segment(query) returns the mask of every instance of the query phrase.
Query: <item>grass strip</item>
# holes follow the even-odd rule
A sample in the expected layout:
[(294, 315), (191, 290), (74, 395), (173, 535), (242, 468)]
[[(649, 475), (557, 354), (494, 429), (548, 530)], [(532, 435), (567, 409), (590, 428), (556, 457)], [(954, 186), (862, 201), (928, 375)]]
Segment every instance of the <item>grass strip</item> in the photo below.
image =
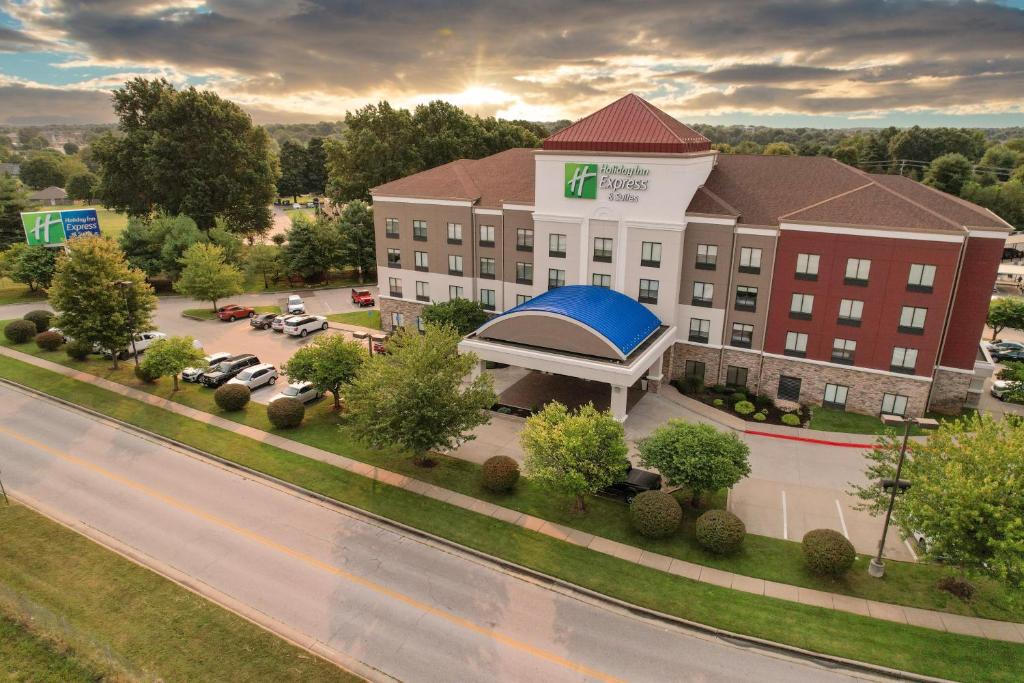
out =
[(27, 682), (88, 682), (100, 680), (104, 675), (70, 648), (41, 635), (25, 622), (11, 616), (0, 604), (0, 662), (4, 663), (4, 681)]
[(380, 311), (375, 309), (364, 310), (333, 314), (327, 316), (328, 320), (339, 323), (355, 325), (378, 330), (382, 329), (381, 324)]
[(98, 411), (333, 498), (590, 589), (637, 604), (705, 624), (815, 651), (930, 675), (967, 681), (1016, 681), (1024, 667), (1024, 646), (897, 624), (698, 583), (611, 557), (400, 489), (381, 484), (337, 468), (110, 392), (12, 359), (0, 358), (0, 375)]

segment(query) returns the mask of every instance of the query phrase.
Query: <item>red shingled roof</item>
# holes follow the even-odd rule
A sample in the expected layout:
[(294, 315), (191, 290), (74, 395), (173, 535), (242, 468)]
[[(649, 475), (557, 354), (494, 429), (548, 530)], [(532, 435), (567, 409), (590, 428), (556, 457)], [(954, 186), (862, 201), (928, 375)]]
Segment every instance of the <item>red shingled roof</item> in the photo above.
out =
[(630, 94), (543, 140), (544, 150), (558, 150), (651, 153), (685, 153), (711, 150), (711, 142), (699, 133), (693, 130), (634, 94)]

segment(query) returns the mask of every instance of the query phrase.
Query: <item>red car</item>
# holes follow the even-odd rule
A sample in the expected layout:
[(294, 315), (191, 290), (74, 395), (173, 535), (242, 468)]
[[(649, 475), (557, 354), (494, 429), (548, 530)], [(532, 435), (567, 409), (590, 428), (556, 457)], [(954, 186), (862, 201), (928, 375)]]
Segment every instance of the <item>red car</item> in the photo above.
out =
[(217, 309), (217, 314), (220, 319), (226, 321), (233, 321), (244, 318), (251, 318), (255, 313), (254, 308), (233, 304), (228, 304)]
[(375, 302), (369, 290), (365, 289), (357, 289), (353, 288), (351, 291), (351, 297), (352, 303), (360, 307), (374, 306)]

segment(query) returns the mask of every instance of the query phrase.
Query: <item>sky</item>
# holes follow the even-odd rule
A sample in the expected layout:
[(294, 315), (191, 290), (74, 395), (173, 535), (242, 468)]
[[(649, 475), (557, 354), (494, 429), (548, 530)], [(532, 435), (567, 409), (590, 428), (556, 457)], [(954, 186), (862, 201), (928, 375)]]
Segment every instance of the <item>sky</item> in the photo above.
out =
[(685, 122), (826, 127), (906, 125), (1024, 126), (1024, 0), (642, 0), (585, 0), (478, 2), (463, 0), (0, 0), (0, 124), (112, 122), (110, 91), (134, 76), (163, 77), (175, 84), (212, 89), (243, 106), (258, 123), (342, 120), (345, 112), (384, 99), (406, 108), (435, 99), (446, 99), (476, 114), (543, 121), (579, 118), (628, 93), (635, 92)]

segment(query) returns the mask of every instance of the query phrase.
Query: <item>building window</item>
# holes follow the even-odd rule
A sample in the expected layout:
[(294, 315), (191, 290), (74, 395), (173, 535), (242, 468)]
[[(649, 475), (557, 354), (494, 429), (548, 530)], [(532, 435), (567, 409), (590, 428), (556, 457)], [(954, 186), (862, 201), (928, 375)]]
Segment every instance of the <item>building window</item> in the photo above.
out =
[(817, 254), (807, 254), (801, 253), (797, 255), (796, 278), (804, 280), (817, 280), (819, 267), (819, 262), (820, 256)]
[(789, 316), (790, 318), (806, 320), (810, 320), (812, 315), (814, 296), (809, 294), (793, 293), (791, 300), (791, 306)]
[(565, 285), (565, 271), (560, 269), (549, 269), (548, 289), (551, 290)]
[(489, 289), (480, 289), (480, 303), (485, 310), (491, 311), (495, 310), (495, 290)]
[(516, 301), (517, 306), (524, 304), (532, 298), (530, 295), (517, 294)]
[(495, 259), (491, 257), (481, 257), (479, 263), (479, 277), (487, 279), (495, 279)]
[(607, 274), (593, 273), (592, 276), (592, 285), (597, 287), (610, 288), (611, 286), (611, 275)]
[(851, 365), (854, 364), (854, 356), (856, 349), (856, 341), (847, 339), (835, 338), (831, 356), (831, 360), (836, 363)]
[(847, 386), (832, 384), (826, 384), (823, 399), (823, 406), (841, 410), (845, 410), (847, 400), (848, 390)]
[(712, 307), (713, 291), (713, 287), (712, 283), (695, 282), (693, 286), (693, 292), (691, 304), (695, 306), (708, 307)]
[(612, 261), (613, 240), (610, 238), (602, 238), (596, 237), (594, 240), (593, 260), (596, 262), (611, 263)]
[(657, 242), (642, 242), (641, 266), (648, 267), (660, 267), (661, 259), (662, 244)]
[(658, 300), (659, 284), (659, 280), (644, 279), (640, 279), (638, 301), (642, 303), (657, 304)]
[(453, 254), (448, 256), (448, 266), (449, 274), (452, 275), (462, 276), (464, 271), (463, 268), (463, 257), (460, 255), (455, 255)]
[(838, 324), (853, 326), (859, 326), (861, 322), (863, 310), (863, 301), (856, 300), (842, 299), (839, 307)]
[(399, 222), (397, 218), (385, 218), (385, 231), (386, 237), (395, 238), (399, 237)]
[(447, 240), (448, 244), (455, 244), (457, 245), (462, 244), (463, 237), (462, 232), (462, 225), (457, 223), (447, 223)]
[(692, 342), (705, 343), (709, 343), (710, 325), (710, 320), (694, 318), (691, 317), (688, 340)]
[(891, 360), (890, 371), (906, 374), (914, 374), (916, 367), (918, 353), (917, 349), (912, 348), (894, 347)]
[(427, 282), (418, 281), (415, 283), (416, 289), (416, 299), (419, 301), (428, 302), (430, 301), (429, 290), (429, 286)]
[(718, 248), (717, 245), (698, 244), (695, 267), (698, 269), (709, 270), (716, 270)]
[(741, 247), (740, 257), (739, 272), (744, 273), (759, 274), (761, 269), (762, 249), (758, 248), (753, 248)]
[(908, 397), (903, 395), (884, 393), (881, 408), (881, 414), (904, 416), (906, 413), (908, 401)]
[(413, 239), (419, 241), (427, 241), (427, 222), (424, 220), (413, 220)]
[(742, 387), (746, 387), (748, 379), (748, 368), (730, 365), (727, 366), (726, 385), (730, 387), (734, 387), (738, 388)]
[(935, 265), (912, 264), (910, 268), (907, 287), (907, 291), (926, 292), (932, 292), (936, 270)]
[(756, 311), (758, 288), (747, 286), (737, 286), (736, 291), (735, 306), (735, 310), (740, 311)]
[(464, 298), (464, 288), (461, 286), (449, 285), (449, 299), (451, 300)]
[(479, 225), (479, 246), (484, 247), (491, 247), (495, 246), (495, 228), (491, 225)]
[(868, 282), (871, 260), (849, 258), (847, 262), (844, 280), (845, 284), (860, 286), (866, 286)]
[(805, 357), (807, 345), (808, 337), (807, 333), (788, 332), (786, 338), (784, 355), (798, 357)]
[(404, 326), (403, 314), (396, 312), (391, 312), (391, 320), (392, 328), (398, 328)]
[(389, 267), (396, 268), (401, 268), (401, 253), (399, 249), (395, 248), (387, 248), (387, 263)]
[(899, 332), (913, 334), (923, 334), (927, 310), (926, 308), (903, 306), (898, 329)]
[(692, 360), (686, 360), (684, 368), (684, 378), (698, 378), (702, 380), (704, 379), (706, 371), (706, 366), (704, 362)]
[(532, 252), (534, 244), (534, 231), (531, 229), (518, 228), (517, 231), (517, 235), (516, 250), (521, 251)]
[(428, 260), (428, 252), (415, 251), (414, 254), (415, 270), (420, 271), (429, 271)]
[(418, 316), (416, 318), (416, 326), (417, 330), (421, 333), (425, 333), (425, 324), (422, 317)]
[(752, 344), (753, 325), (738, 323), (734, 323), (732, 327), (732, 331), (730, 343), (733, 346), (743, 348), (751, 348)]
[(553, 233), (549, 235), (549, 256), (563, 258), (566, 256), (566, 235)]
[(800, 397), (802, 381), (801, 378), (790, 376), (780, 375), (777, 392), (777, 397), (781, 399), (794, 402), (799, 401)]
[(516, 267), (516, 283), (530, 285), (533, 283), (533, 264), (531, 263), (517, 262)]
[(392, 277), (388, 279), (389, 287), (389, 292), (390, 296), (398, 298), (402, 298), (403, 294), (402, 289), (402, 284), (400, 279)]

